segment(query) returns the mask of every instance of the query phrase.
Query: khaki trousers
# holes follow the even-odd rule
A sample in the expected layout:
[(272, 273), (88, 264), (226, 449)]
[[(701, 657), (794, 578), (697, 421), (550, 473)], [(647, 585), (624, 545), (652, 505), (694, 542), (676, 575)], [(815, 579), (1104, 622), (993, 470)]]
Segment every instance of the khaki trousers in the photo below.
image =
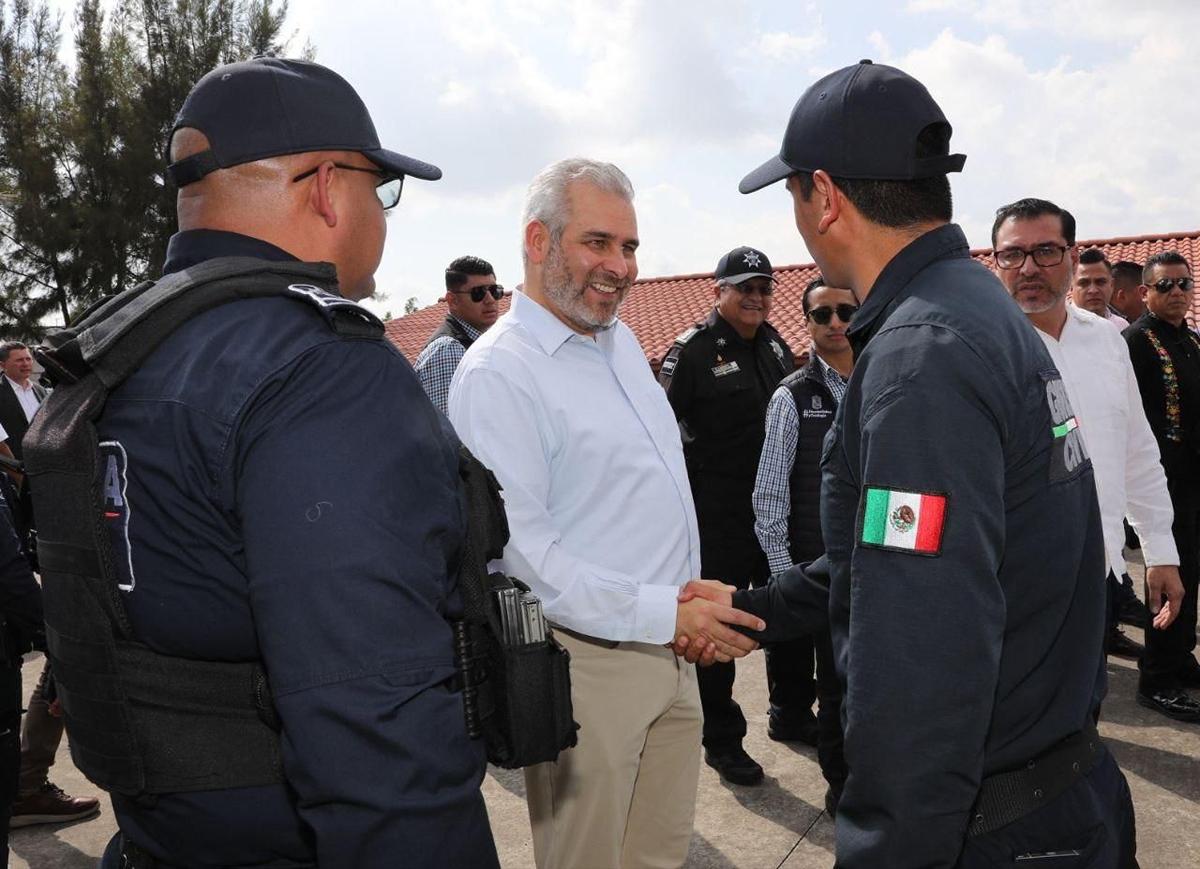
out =
[(580, 726), (578, 746), (562, 753), (557, 761), (526, 768), (526, 785), (537, 869), (678, 869), (685, 861), (691, 837), (698, 781), (702, 716), (694, 666), (680, 660), (667, 648), (641, 643), (614, 643), (557, 630), (556, 637), (570, 651), (573, 713)]

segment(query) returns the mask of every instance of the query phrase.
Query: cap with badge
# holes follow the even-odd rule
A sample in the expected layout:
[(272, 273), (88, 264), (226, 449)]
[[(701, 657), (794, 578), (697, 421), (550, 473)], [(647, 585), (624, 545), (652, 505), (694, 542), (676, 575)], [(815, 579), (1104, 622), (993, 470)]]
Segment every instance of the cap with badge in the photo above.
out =
[(251, 60), (219, 66), (202, 77), (191, 90), (177, 116), (171, 135), (181, 128), (193, 128), (206, 135), (210, 148), (171, 164), (167, 170), (178, 188), (195, 182), (214, 171), (271, 157), (318, 151), (358, 151), (386, 173), (437, 181), (443, 172), (431, 164), (382, 148), (369, 112), (354, 88), (336, 72), (313, 62), (260, 56)]
[(737, 285), (751, 278), (764, 277), (774, 280), (771, 263), (764, 253), (751, 247), (743, 246), (734, 249), (722, 256), (713, 275), (718, 282)]
[[(934, 99), (922, 83), (897, 68), (864, 60), (824, 76), (806, 90), (792, 110), (779, 153), (743, 178), (739, 185), (740, 193), (750, 193), (797, 173), (823, 170), (835, 178), (874, 180), (914, 180), (963, 170), (965, 155), (948, 153), (952, 128)], [(922, 140), (924, 155), (918, 153), (918, 139)]]

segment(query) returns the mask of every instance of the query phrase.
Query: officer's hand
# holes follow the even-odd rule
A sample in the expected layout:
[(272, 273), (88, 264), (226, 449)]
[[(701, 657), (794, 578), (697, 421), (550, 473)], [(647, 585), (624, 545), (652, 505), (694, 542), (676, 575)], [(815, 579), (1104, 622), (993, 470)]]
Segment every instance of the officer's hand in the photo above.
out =
[(1167, 565), (1160, 565), (1146, 568), (1147, 604), (1154, 617), (1152, 623), (1155, 629), (1164, 630), (1178, 617), (1185, 594), (1177, 566)]
[(716, 662), (727, 663), (733, 659), (729, 656), (718, 652), (715, 644), (699, 638), (694, 643), (685, 635), (681, 635), (672, 643), (666, 645), (677, 655), (683, 657), (686, 661), (702, 666), (709, 666)]
[(756, 616), (700, 598), (695, 598), (678, 605), (675, 637), (677, 642), (683, 637), (687, 637), (689, 649), (693, 650), (691, 646), (699, 641), (715, 645), (716, 656), (741, 657), (758, 648), (757, 642), (727, 626), (740, 625), (754, 631), (765, 630), (765, 623)]

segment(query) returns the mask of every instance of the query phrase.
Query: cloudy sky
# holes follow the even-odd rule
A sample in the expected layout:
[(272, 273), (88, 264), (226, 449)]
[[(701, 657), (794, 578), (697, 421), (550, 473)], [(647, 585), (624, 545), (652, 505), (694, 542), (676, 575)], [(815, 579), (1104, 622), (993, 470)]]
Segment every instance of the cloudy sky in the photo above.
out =
[(722, 253), (742, 243), (761, 247), (777, 265), (811, 261), (793, 225), (782, 184), (745, 197), (735, 187), (744, 173), (777, 151), (790, 108), (806, 87), (824, 73), (866, 57), (898, 66), (925, 82), (954, 126), (953, 149), (969, 155), (964, 173), (953, 180), (957, 217), (974, 246), (985, 246), (995, 206), (1029, 194), (1054, 199), (1077, 214), (1081, 238), (1193, 230), (1200, 226), (1195, 197), (1200, 190), (1200, 78), (1195, 61), (1200, 5), (1192, 0), (902, 0), (891, 2), (775, 0), (423, 0), (291, 0), (289, 24), (316, 46), (317, 60), (338, 70), (355, 85), (372, 111), (384, 145), (442, 166), (442, 182), (411, 181), (389, 223), (389, 237), (378, 285), (387, 298), (370, 304), (380, 312), (400, 312), (409, 296), (429, 304), (443, 292), (442, 273), (451, 258), (469, 252), (493, 262), (501, 282), (512, 288), (521, 280), (518, 223), (525, 185), (539, 169), (558, 158), (581, 155), (610, 160), (625, 169), (636, 187), (642, 277), (710, 271)]

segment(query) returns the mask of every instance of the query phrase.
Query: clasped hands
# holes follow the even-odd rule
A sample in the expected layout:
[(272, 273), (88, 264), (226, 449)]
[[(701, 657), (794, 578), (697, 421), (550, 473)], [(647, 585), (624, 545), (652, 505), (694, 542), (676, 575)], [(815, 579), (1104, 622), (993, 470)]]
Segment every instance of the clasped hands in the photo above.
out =
[(693, 579), (681, 588), (678, 598), (677, 617), (674, 642), (669, 645), (675, 653), (689, 662), (706, 666), (716, 662), (729, 662), (758, 648), (758, 643), (730, 626), (737, 625), (756, 631), (766, 629), (763, 619), (732, 607), (732, 595), (736, 587), (712, 580)]

